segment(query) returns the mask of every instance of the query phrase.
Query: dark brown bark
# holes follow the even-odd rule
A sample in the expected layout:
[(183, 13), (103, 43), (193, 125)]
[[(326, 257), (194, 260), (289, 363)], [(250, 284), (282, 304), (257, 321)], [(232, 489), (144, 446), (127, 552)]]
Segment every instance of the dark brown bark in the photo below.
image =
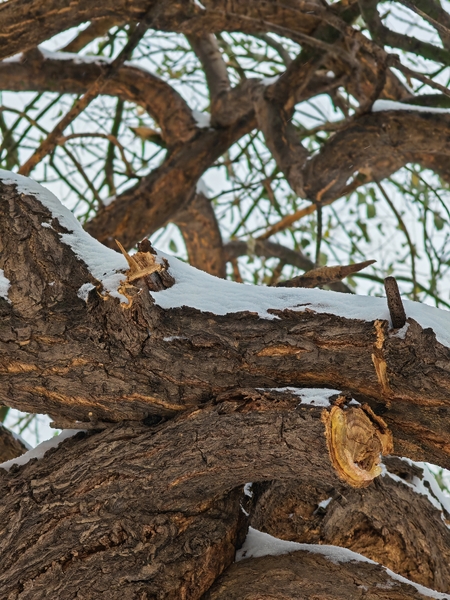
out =
[[(148, 241), (130, 261), (120, 287), (129, 300), (128, 306), (111, 297), (59, 236), (66, 230), (37, 199), (0, 183), (0, 267), (11, 284), (7, 299), (0, 297), (0, 404), (50, 414), (59, 426), (88, 429), (39, 460), (0, 474), (0, 590), (10, 600), (56, 597), (147, 599), (249, 598), (420, 598), (412, 587), (392, 581), (381, 567), (362, 563), (334, 564), (323, 557), (303, 552), (287, 557), (268, 557), (232, 565), (235, 550), (245, 538), (247, 523), (240, 506), (251, 507), (242, 495), (242, 484), (254, 480), (257, 500), (250, 516), (253, 524), (282, 538), (351, 547), (421, 583), (449, 593), (449, 533), (440, 513), (427, 500), (397, 480), (377, 477), (380, 454), (389, 452), (450, 466), (449, 424), (450, 350), (437, 342), (435, 334), (409, 318), (405, 336), (395, 337), (384, 320), (370, 322), (317, 313), (311, 304), (302, 312), (287, 309), (271, 310), (272, 321), (250, 311), (217, 316), (186, 306), (164, 310), (153, 302), (176, 282), (164, 264), (156, 263)], [(0, 4), (0, 59), (22, 50), (22, 60), (0, 63), (0, 88), (82, 94), (109, 71), (105, 64), (46, 58), (35, 46), (69, 27), (89, 21), (90, 25), (67, 48), (77, 51), (115, 25), (130, 25), (129, 34), (150, 10), (155, 30), (185, 33), (203, 67), (210, 94), (211, 129), (199, 128), (184, 99), (163, 80), (127, 64), (108, 76), (103, 93), (140, 105), (158, 122), (167, 155), (162, 165), (103, 209), (85, 228), (110, 248), (119, 240), (127, 249), (171, 220), (181, 228), (191, 264), (222, 278), (226, 260), (248, 252), (276, 256), (307, 271), (314, 265), (305, 256), (261, 238), (253, 244), (234, 240), (224, 249), (211, 203), (195, 191), (198, 179), (236, 141), (256, 127), (264, 133), (267, 147), (296, 193), (316, 203), (330, 203), (367, 182), (381, 180), (413, 160), (448, 179), (448, 115), (415, 112), (368, 113), (376, 97), (405, 100), (410, 93), (388, 67), (400, 63), (350, 24), (360, 15), (354, 0), (328, 5), (318, 0), (245, 2), (175, 0), (144, 2), (10, 0)], [(245, 78), (233, 89), (214, 32), (235, 31), (264, 36), (268, 32), (293, 39), (303, 47), (293, 60), (272, 40), (287, 68), (274, 84)], [(359, 101), (360, 107), (311, 157), (290, 122), (296, 102), (327, 92), (348, 117), (340, 86)], [(444, 49), (389, 31), (377, 17), (377, 2), (361, 1), (362, 13), (376, 38), (426, 57), (448, 61), (448, 39), (439, 22)], [(322, 386), (343, 390), (325, 407), (301, 405), (295, 393), (270, 388)], [(393, 473), (411, 483), (421, 470), (392, 457), (386, 461)], [(0, 425), (0, 462), (23, 451)], [(420, 0), (415, 8), (447, 24), (446, 13)], [(83, 301), (77, 294), (86, 281), (96, 286)], [(328, 493), (334, 499), (323, 511), (317, 508)], [(365, 405), (354, 407), (352, 395)], [(333, 288), (348, 291), (341, 282)]]
[(4, 426), (0, 423), (0, 463), (17, 457), (21, 455), (27, 451), (27, 447), (15, 436)]
[(241, 490), (231, 491), (249, 480), (289, 479), (300, 476), (338, 483), (328, 459), (319, 409), (293, 410), (297, 401), (294, 397), (275, 406), (256, 394), (216, 406), (186, 413), (173, 421), (151, 428), (141, 424), (115, 426), (103, 432), (87, 436), (81, 433), (45, 455), (45, 459), (31, 462), (8, 473), (0, 469), (0, 586), (5, 597), (37, 600), (52, 595), (64, 600), (81, 592), (85, 598), (134, 598), (146, 592), (148, 598), (199, 598), (209, 587), (220, 572), (233, 561), (235, 545), (245, 532), (245, 521), (239, 509)]
[(195, 267), (218, 277), (225, 278), (226, 274), (224, 252), (221, 234), (211, 202), (203, 193), (197, 192), (193, 200), (182, 210), (178, 212), (173, 220), (180, 230), (185, 242), (190, 264)]
[(430, 597), (420, 593), (411, 585), (399, 582), (390, 577), (381, 566), (360, 562), (334, 563), (323, 556), (305, 551), (299, 551), (279, 556), (269, 556), (244, 560), (231, 566), (204, 597), (204, 600), (270, 600), (274, 598), (285, 600), (349, 600), (425, 600)]
[[(155, 29), (175, 31), (187, 34), (228, 30), (252, 32), (269, 31), (271, 23), (291, 31), (308, 34), (313, 32), (318, 22), (313, 9), (320, 10), (321, 6), (317, 0), (312, 0), (306, 4), (306, 11), (298, 10), (296, 4), (281, 6), (274, 2), (243, 4), (235, 4), (230, 11), (225, 0), (219, 2), (205, 1), (206, 11), (188, 0), (179, 0), (171, 2), (159, 2), (159, 14), (152, 25)], [(40, 0), (34, 0), (30, 3), (23, 0), (13, 0), (0, 6), (0, 19), (3, 26), (0, 59), (31, 48), (61, 31), (88, 21), (94, 21), (106, 17), (112, 17), (119, 23), (138, 22), (149, 8), (148, 2), (140, 0), (130, 5), (126, 1), (104, 2), (96, 2), (81, 0), (71, 3), (69, 7), (62, 6), (58, 0), (52, 0), (44, 5)]]
[[(450, 515), (435, 508), (425, 495), (419, 493), (411, 484), (423, 481), (423, 469), (397, 458), (387, 457), (383, 461), (396, 479), (388, 475), (378, 477), (370, 487), (357, 490), (340, 484), (336, 487), (306, 482), (275, 482), (271, 484), (255, 484), (252, 489), (257, 499), (250, 524), (257, 529), (282, 539), (301, 543), (334, 545), (347, 548), (380, 563), (410, 580), (441, 592), (450, 592), (450, 533), (448, 526)], [(320, 503), (328, 500), (327, 506), (322, 508)], [(425, 480), (424, 489), (429, 487)]]
[(169, 154), (163, 164), (141, 180), (139, 184), (123, 192), (109, 206), (102, 208), (94, 218), (86, 224), (85, 229), (94, 237), (107, 246), (115, 248), (115, 239), (119, 240), (125, 248), (131, 248), (143, 237), (151, 234), (174, 218), (194, 197), (196, 184), (201, 176), (228, 147), (248, 131), (248, 123), (242, 120), (233, 127), (221, 131), (204, 130), (192, 140)]
[[(102, 94), (115, 96), (143, 107), (158, 123), (161, 128), (164, 141), (170, 146), (187, 142), (195, 136), (198, 130), (190, 109), (180, 95), (169, 85), (161, 79), (144, 70), (125, 64), (106, 81)], [(106, 64), (101, 59), (97, 62), (79, 62), (74, 54), (73, 60), (67, 59), (61, 60), (43, 55), (37, 50), (22, 56), (20, 61), (0, 62), (0, 86), (3, 90), (24, 91), (55, 91), (60, 93), (83, 94), (105, 71)]]
[(224, 316), (209, 314), (187, 307), (165, 310), (152, 303), (152, 294), (141, 294), (137, 283), (128, 288), (133, 300), (132, 309), (127, 309), (112, 297), (106, 301), (95, 291), (91, 291), (86, 303), (77, 296), (78, 289), (88, 281), (100, 286), (68, 246), (62, 243), (57, 232), (60, 227), (54, 218), (53, 229), (40, 225), (51, 220), (49, 212), (34, 196), (18, 195), (13, 186), (2, 185), (0, 231), (2, 246), (0, 266), (11, 283), (9, 294), (12, 305), (0, 298), (2, 317), (0, 333), (2, 381), (0, 399), (4, 404), (32, 412), (47, 412), (55, 417), (81, 421), (95, 427), (97, 422), (142, 419), (151, 414), (166, 416), (203, 403), (233, 388), (246, 387), (317, 386), (345, 390), (361, 401), (366, 401), (386, 420), (394, 435), (396, 453), (446, 466), (450, 464), (447, 429), (450, 350), (438, 343), (432, 330), (424, 330), (411, 318), (404, 338), (389, 336), (387, 321), (364, 322), (311, 311), (273, 310), (275, 320), (263, 319), (253, 313), (234, 313)]

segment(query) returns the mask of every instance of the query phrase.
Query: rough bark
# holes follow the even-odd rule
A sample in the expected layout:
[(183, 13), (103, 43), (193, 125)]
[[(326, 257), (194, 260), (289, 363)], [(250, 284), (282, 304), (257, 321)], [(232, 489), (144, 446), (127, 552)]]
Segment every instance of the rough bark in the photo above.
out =
[[(262, 319), (255, 311), (215, 315), (186, 306), (164, 310), (154, 303), (167, 287), (177, 285), (164, 265), (156, 263), (147, 241), (138, 250), (149, 259), (131, 258), (120, 288), (129, 300), (128, 306), (109, 296), (61, 237), (67, 231), (35, 197), (16, 193), (14, 186), (0, 185), (0, 267), (11, 284), (7, 298), (0, 297), (0, 404), (50, 414), (59, 425), (88, 429), (39, 460), (0, 474), (0, 589), (8, 600), (52, 597), (170, 599), (245, 598), (423, 598), (410, 586), (393, 581), (380, 566), (362, 563), (335, 564), (323, 557), (304, 552), (231, 564), (247, 530), (242, 484), (254, 480), (256, 504), (250, 516), (253, 524), (280, 537), (323, 544), (341, 544), (385, 564), (420, 583), (449, 593), (449, 532), (440, 512), (405, 484), (421, 477), (419, 470), (395, 458), (385, 459), (397, 479), (377, 477), (380, 454), (389, 452), (450, 466), (449, 421), (450, 350), (437, 342), (434, 333), (409, 318), (405, 336), (394, 334), (386, 320), (364, 321), (319, 313), (298, 294), (300, 311), (284, 309), (268, 310), (272, 319)], [(117, 238), (127, 249), (171, 220), (180, 226), (192, 264), (223, 278), (226, 259), (245, 253), (276, 256), (308, 271), (312, 265), (305, 256), (262, 239), (250, 244), (234, 240), (224, 249), (211, 203), (195, 191), (198, 179), (236, 141), (257, 127), (264, 133), (267, 147), (294, 191), (315, 203), (330, 203), (367, 182), (381, 180), (413, 160), (449, 180), (448, 115), (419, 112), (369, 112), (377, 97), (416, 102), (388, 66), (401, 64), (352, 24), (359, 15), (359, 4), (351, 0), (329, 6), (319, 0), (244, 2), (175, 0), (122, 2), (13, 0), (0, 4), (0, 58), (22, 51), (16, 61), (0, 63), (0, 88), (83, 94), (109, 71), (106, 63), (51, 58), (35, 46), (53, 35), (88, 20), (91, 24), (66, 48), (77, 51), (115, 25), (137, 25), (151, 11), (155, 30), (184, 33), (202, 64), (210, 94), (211, 128), (199, 128), (187, 103), (169, 84), (127, 64), (111, 74), (102, 92), (142, 106), (158, 123), (167, 155), (163, 163), (101, 211), (86, 229), (111, 248)], [(267, 32), (290, 38), (303, 47), (294, 60), (272, 41), (287, 67), (275, 83), (247, 78), (230, 90), (229, 72), (213, 33), (232, 30), (268, 38)], [(348, 107), (338, 93), (341, 86), (359, 102), (359, 109), (311, 156), (290, 123), (296, 102), (327, 92), (348, 118)], [(377, 2), (359, 1), (363, 16), (377, 40), (446, 63), (449, 59), (446, 12), (419, 0), (414, 8), (438, 20), (444, 49), (389, 31), (377, 16)], [(325, 386), (343, 391), (322, 407), (304, 404), (284, 386)], [(0, 425), (0, 462), (24, 451)], [(90, 281), (95, 287), (83, 301), (79, 296), (80, 287)], [(317, 505), (330, 494), (333, 501), (321, 511)], [(448, 91), (431, 80), (443, 95)]]
[(204, 130), (189, 143), (179, 147), (167, 156), (163, 164), (141, 180), (139, 184), (125, 191), (106, 207), (101, 208), (97, 214), (85, 227), (90, 234), (107, 246), (114, 248), (116, 238), (127, 248), (133, 247), (137, 241), (150, 234), (166, 224), (193, 199), (197, 182), (206, 169), (233, 143), (248, 131), (248, 122), (240, 121), (235, 126), (222, 131)]
[(300, 598), (307, 600), (360, 600), (426, 600), (430, 596), (421, 594), (411, 585), (398, 582), (388, 575), (381, 566), (356, 561), (336, 564), (322, 556), (305, 551), (298, 551), (287, 555), (277, 556), (268, 556), (244, 560), (231, 566), (204, 597), (204, 600), (270, 600), (274, 598), (282, 600), (296, 600)]
[[(423, 469), (395, 457), (385, 457), (384, 462), (387, 468), (387, 475), (376, 479), (371, 487), (357, 490), (340, 484), (336, 487), (300, 481), (278, 482), (254, 485), (252, 490), (256, 500), (250, 523), (255, 528), (281, 539), (303, 543), (333, 545), (347, 548), (378, 562), (410, 580), (441, 592), (450, 592), (450, 532), (448, 528), (449, 515), (433, 506), (426, 496), (419, 492), (411, 484), (423, 481)], [(327, 507), (322, 507), (320, 503), (328, 500)], [(424, 481), (425, 490), (430, 486)]]
[[(178, 0), (174, 2), (159, 2), (159, 14), (152, 24), (155, 29), (174, 31), (187, 34), (228, 30), (231, 31), (262, 32), (270, 30), (270, 24), (295, 32), (308, 34), (313, 32), (318, 22), (314, 9), (320, 10), (320, 3), (315, 0), (306, 3), (306, 10), (298, 10), (296, 4), (281, 6), (274, 2), (243, 4), (235, 4), (230, 11), (225, 0), (219, 2), (205, 1), (206, 11), (194, 3), (187, 0)], [(32, 48), (61, 31), (88, 21), (95, 21), (107, 17), (113, 17), (117, 23), (135, 22), (140, 20), (149, 8), (149, 4), (143, 0), (139, 0), (131, 5), (123, 0), (116, 2), (95, 2), (84, 0), (73, 1), (68, 8), (56, 0), (43, 4), (41, 0), (34, 0), (30, 3), (24, 0), (13, 0), (0, 6), (0, 19), (3, 25), (1, 58)]]
[[(134, 296), (131, 310), (116, 299), (100, 296), (101, 287), (69, 247), (60, 241), (58, 221), (53, 219), (53, 229), (40, 224), (51, 221), (51, 214), (35, 197), (16, 193), (13, 185), (2, 185), (0, 226), (1, 251), (0, 266), (11, 283), (9, 298), (12, 304), (0, 298), (2, 317), (0, 333), (2, 382), (0, 397), (1, 403), (31, 412), (47, 412), (55, 417), (95, 424), (101, 421), (140, 420), (151, 414), (165, 416), (197, 406), (231, 389), (246, 387), (318, 386), (344, 390), (382, 414), (395, 436), (395, 453), (445, 466), (450, 465), (450, 450), (447, 441), (450, 350), (439, 343), (431, 329), (423, 329), (411, 319), (404, 338), (390, 335), (388, 321), (365, 322), (312, 311), (272, 310), (277, 319), (261, 319), (256, 313), (232, 313), (225, 316), (203, 313), (193, 308), (163, 309), (153, 304), (152, 293), (142, 293), (138, 283), (131, 285), (128, 292)], [(89, 280), (96, 286), (85, 302), (77, 296), (79, 288)]]
[(173, 220), (180, 230), (185, 242), (190, 264), (195, 267), (217, 277), (225, 278), (226, 274), (224, 252), (221, 234), (211, 202), (203, 193), (197, 192), (192, 202), (176, 214)]
[(3, 425), (0, 423), (0, 463), (17, 457), (21, 455), (27, 451), (27, 447)]
[[(125, 64), (106, 81), (102, 94), (115, 96), (143, 107), (157, 122), (161, 128), (163, 138), (169, 147), (182, 143), (186, 143), (198, 133), (197, 125), (187, 104), (177, 92), (166, 82), (147, 71)], [(108, 63), (100, 59), (96, 62), (79, 61), (76, 53), (71, 60), (65, 54), (65, 59), (58, 59), (37, 50), (21, 55), (20, 60), (0, 63), (0, 87), (5, 90), (20, 91), (51, 91), (70, 94), (84, 94), (108, 68)]]
[(151, 428), (141, 424), (118, 425), (103, 432), (89, 435), (81, 433), (46, 454), (45, 458), (5, 472), (0, 469), (1, 506), (0, 511), (0, 585), (5, 598), (38, 599), (52, 595), (63, 600), (79, 593), (86, 598), (199, 598), (222, 570), (233, 561), (236, 541), (243, 541), (245, 523), (239, 509), (240, 491), (231, 491), (249, 480), (291, 479), (299, 476), (337, 483), (337, 478), (328, 459), (319, 409), (294, 410), (296, 399), (275, 405), (257, 396), (183, 414), (170, 422)]

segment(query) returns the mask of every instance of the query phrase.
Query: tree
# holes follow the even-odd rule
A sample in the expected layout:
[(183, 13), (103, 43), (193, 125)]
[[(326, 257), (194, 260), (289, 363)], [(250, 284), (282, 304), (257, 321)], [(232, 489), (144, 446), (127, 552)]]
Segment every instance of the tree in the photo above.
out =
[[(0, 190), (0, 405), (50, 415), (56, 427), (67, 430), (38, 461), (32, 458), (5, 427), (0, 428), (0, 459), (13, 461), (0, 470), (0, 588), (3, 599), (76, 598), (191, 599), (248, 598), (446, 598), (450, 591), (450, 505), (426, 462), (450, 469), (449, 421), (450, 341), (445, 295), (448, 233), (448, 107), (449, 15), (437, 0), (391, 3), (364, 0), (231, 3), (206, 1), (110, 3), (8, 0), (1, 4), (0, 83), (5, 92), (1, 109)], [(394, 277), (387, 277), (386, 297), (354, 296), (355, 280), (377, 284), (393, 271), (411, 300), (434, 300), (436, 307), (401, 299)], [(180, 230), (189, 264), (155, 249), (148, 240), (164, 227), (162, 241), (181, 257)], [(392, 19), (399, 15), (404, 28), (411, 13), (427, 35), (395, 30)], [(388, 244), (391, 256), (363, 275), (378, 244)], [(207, 191), (201, 175), (226, 172), (228, 180)], [(392, 228), (382, 226), (388, 209), (404, 242), (392, 242)], [(323, 112), (335, 108), (314, 126), (305, 103)], [(67, 207), (28, 176), (60, 191)], [(421, 238), (413, 230), (407, 209), (421, 226)], [(267, 284), (242, 286), (226, 279), (233, 279)], [(201, 99), (207, 89), (208, 112), (202, 111)], [(49, 40), (57, 53), (38, 45)], [(404, 269), (393, 264), (403, 254)], [(338, 266), (325, 265), (328, 254)]]

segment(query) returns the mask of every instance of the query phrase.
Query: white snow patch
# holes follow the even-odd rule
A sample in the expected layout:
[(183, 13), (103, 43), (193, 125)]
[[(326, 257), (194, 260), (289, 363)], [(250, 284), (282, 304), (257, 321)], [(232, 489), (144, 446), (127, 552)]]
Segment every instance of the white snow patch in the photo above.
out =
[(275, 75), (275, 76), (263, 78), (261, 81), (264, 86), (269, 86), (277, 82), (280, 77), (280, 75)]
[(244, 484), (244, 495), (245, 495), (249, 497), (253, 497), (253, 492), (251, 488), (252, 488), (253, 483), (251, 482)]
[(116, 200), (117, 196), (115, 195), (111, 195), (113, 196), (108, 196), (108, 197), (102, 200), (103, 205), (106, 207), (113, 203)]
[(52, 225), (49, 223), (43, 222), (42, 221), (41, 226), (45, 228), (49, 228), (52, 229)]
[(450, 113), (450, 109), (444, 108), (439, 108), (416, 105), (404, 103), (388, 100), (376, 100), (372, 107), (372, 112), (392, 111), (396, 111), (400, 110), (407, 111), (426, 112), (431, 113), (439, 113), (441, 114)]
[(172, 342), (172, 341), (189, 339), (188, 337), (184, 336), (168, 336), (163, 338), (163, 341), (168, 342)]
[[(270, 309), (280, 310), (289, 309), (298, 311), (311, 310), (318, 313), (332, 314), (346, 318), (373, 321), (378, 319), (390, 321), (386, 298), (355, 296), (317, 289), (269, 287), (241, 284), (214, 277), (160, 251), (157, 256), (168, 258), (171, 273), (175, 279), (175, 285), (168, 289), (152, 293), (155, 303), (165, 309), (187, 306), (218, 315), (225, 315), (229, 313), (249, 312), (266, 319), (278, 318), (269, 313)], [(35, 196), (70, 233), (61, 235), (62, 241), (71, 247), (77, 256), (86, 263), (92, 275), (101, 282), (110, 295), (128, 304), (127, 298), (117, 291), (128, 265), (123, 255), (100, 244), (88, 234), (74, 216), (50, 191), (28, 178), (0, 169), (0, 179), (3, 183), (16, 185), (18, 192)], [(450, 347), (450, 312), (404, 299), (405, 315), (414, 319), (424, 328), (433, 328), (439, 342)]]
[(391, 334), (391, 337), (397, 337), (395, 338), (405, 339), (407, 331), (408, 331), (410, 323), (404, 323), (406, 324), (395, 333)]
[(49, 449), (58, 447), (60, 443), (66, 439), (75, 435), (81, 430), (74, 430), (68, 429), (63, 431), (58, 435), (53, 437), (43, 442), (19, 457), (9, 460), (0, 464), (0, 468), (8, 470), (14, 465), (23, 465), (35, 458), (41, 459)]
[[(309, 310), (319, 313), (333, 314), (349, 319), (357, 319), (365, 321), (386, 320), (391, 323), (386, 298), (342, 294), (335, 292), (317, 289), (299, 288), (268, 287), (242, 284), (214, 277), (162, 252), (158, 252), (159, 256), (165, 257), (169, 262), (169, 270), (177, 283), (171, 288), (152, 294), (156, 304), (166, 309), (187, 306), (218, 315), (248, 311), (266, 319), (278, 318), (268, 312), (269, 309), (288, 309), (300, 311)], [(436, 334), (438, 341), (450, 348), (450, 312), (427, 305), (403, 299), (406, 316), (414, 319), (424, 328), (432, 328)]]
[(96, 287), (93, 284), (89, 283), (84, 283), (79, 289), (77, 293), (77, 296), (81, 299), (87, 302), (88, 296), (90, 291)]
[[(361, 555), (348, 549), (327, 545), (318, 545), (292, 542), (278, 539), (268, 534), (256, 530), (250, 527), (245, 541), (241, 549), (236, 552), (235, 561), (238, 562), (245, 559), (252, 558), (256, 558), (269, 555), (277, 555), (288, 554), (297, 551), (305, 551), (317, 554), (320, 554), (335, 564), (355, 561), (368, 563), (374, 565), (379, 564)], [(408, 584), (414, 587), (417, 591), (425, 596), (439, 600), (448, 600), (448, 594), (437, 592), (411, 581), (383, 566), (388, 576), (402, 583)]]
[(194, 3), (195, 5), (203, 10), (206, 10), (205, 6), (198, 0), (194, 0)]
[(23, 55), (22, 53), (19, 53), (12, 56), (6, 58), (1, 61), (1, 62), (6, 63), (16, 63), (21, 62)]
[(43, 205), (49, 209), (53, 217), (57, 219), (61, 225), (71, 233), (61, 234), (61, 238), (64, 243), (71, 247), (74, 252), (88, 267), (92, 275), (103, 284), (104, 288), (110, 295), (118, 298), (123, 302), (128, 303), (128, 299), (117, 291), (121, 281), (125, 278), (123, 272), (129, 268), (124, 256), (104, 246), (85, 232), (81, 225), (72, 213), (48, 190), (31, 179), (22, 176), (11, 172), (0, 169), (0, 179), (5, 185), (15, 184), (19, 193), (34, 195)]
[[(60, 51), (51, 51), (39, 45), (39, 50), (45, 60), (71, 61), (75, 64), (79, 65), (88, 64), (109, 64), (114, 61), (114, 57), (108, 57), (92, 55), (81, 55), (76, 53), (72, 53)], [(6, 62), (15, 63), (23, 61), (23, 53), (20, 53), (2, 60), (2, 62)], [(125, 61), (125, 66), (137, 68), (143, 71), (148, 72), (144, 68), (130, 61)]]
[(302, 405), (311, 405), (325, 407), (330, 407), (329, 397), (341, 394), (341, 391), (325, 388), (306, 388), (284, 387), (281, 388), (256, 388), (261, 391), (289, 392), (301, 398), (300, 403)]
[(318, 504), (318, 508), (326, 509), (328, 505), (329, 505), (332, 500), (332, 497), (330, 497), (327, 499), (322, 501)]
[(114, 59), (109, 57), (105, 57), (89, 55), (81, 55), (74, 53), (56, 51), (51, 51), (39, 46), (39, 50), (45, 59), (58, 60), (64, 61), (69, 60), (73, 61), (75, 64), (98, 63), (103, 63), (107, 64), (112, 62)]
[(384, 464), (381, 465), (382, 471), (381, 475), (389, 477), (395, 481), (409, 487), (416, 493), (425, 496), (434, 507), (441, 512), (441, 518), (445, 525), (450, 528), (444, 515), (444, 512), (450, 515), (450, 499), (441, 489), (427, 463), (423, 462), (416, 462), (404, 457), (401, 460), (405, 461), (408, 465), (416, 466), (423, 470), (423, 475), (422, 479), (415, 476), (411, 482), (406, 481), (400, 477), (388, 471)]
[(209, 189), (203, 178), (200, 178), (197, 183), (196, 186), (196, 193), (201, 194), (208, 198), (210, 190)]
[(4, 272), (1, 268), (0, 271), (0, 297), (4, 298), (8, 303), (12, 303), (11, 302), (8, 297), (8, 291), (10, 287), (10, 281), (4, 276)]
[(211, 115), (208, 113), (201, 112), (197, 110), (193, 109), (192, 112), (193, 117), (196, 122), (197, 126), (200, 128), (209, 128), (210, 126)]

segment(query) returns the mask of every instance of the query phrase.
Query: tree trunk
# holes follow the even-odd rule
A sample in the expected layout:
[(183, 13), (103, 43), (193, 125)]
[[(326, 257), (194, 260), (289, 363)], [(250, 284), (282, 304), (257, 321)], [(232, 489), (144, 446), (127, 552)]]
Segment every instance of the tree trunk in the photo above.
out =
[[(250, 593), (288, 597), (302, 586), (315, 586), (327, 598), (353, 597), (365, 577), (370, 590), (393, 582), (380, 567), (363, 563), (333, 566), (325, 557), (304, 553), (271, 561), (273, 578), (290, 571), (285, 590), (267, 587), (266, 557), (230, 566), (247, 530), (248, 521), (239, 504), (262, 529), (271, 530), (270, 494), (301, 482), (302, 490), (318, 489), (316, 499), (309, 494), (310, 508), (324, 492), (350, 498), (343, 528), (337, 502), (332, 504), (313, 536), (314, 542), (332, 542), (363, 550), (363, 538), (354, 546), (351, 531), (367, 531), (374, 558), (388, 562), (414, 579), (448, 591), (448, 535), (440, 514), (407, 488), (379, 479), (381, 455), (391, 453), (450, 466), (448, 434), (449, 349), (437, 340), (435, 332), (411, 318), (402, 331), (391, 331), (384, 300), (371, 302), (369, 319), (356, 318), (367, 299), (311, 290), (274, 288), (257, 290), (222, 281), (158, 255), (146, 241), (133, 256), (124, 258), (91, 239), (49, 193), (23, 177), (1, 183), (0, 262), (4, 283), (0, 304), (0, 400), (4, 405), (51, 414), (58, 424), (86, 430), (47, 453), (44, 459), (0, 471), (0, 586), (7, 600), (45, 598), (201, 598), (225, 569), (224, 579), (211, 588), (210, 598), (233, 597), (235, 572), (243, 581), (254, 572)], [(417, 530), (428, 528), (441, 558), (431, 544), (406, 562), (399, 549), (413, 541), (405, 532), (390, 538), (391, 551), (383, 553), (375, 542), (378, 506), (393, 507), (392, 528), (408, 503), (414, 508), (411, 522)], [(267, 489), (252, 508), (241, 492), (246, 482), (281, 482)], [(414, 589), (394, 582), (385, 597), (420, 597)], [(289, 494), (278, 502), (277, 510), (286, 513)], [(437, 330), (441, 311), (428, 309)], [(293, 533), (285, 523), (274, 534)], [(333, 588), (325, 581), (331, 577), (342, 583)]]

